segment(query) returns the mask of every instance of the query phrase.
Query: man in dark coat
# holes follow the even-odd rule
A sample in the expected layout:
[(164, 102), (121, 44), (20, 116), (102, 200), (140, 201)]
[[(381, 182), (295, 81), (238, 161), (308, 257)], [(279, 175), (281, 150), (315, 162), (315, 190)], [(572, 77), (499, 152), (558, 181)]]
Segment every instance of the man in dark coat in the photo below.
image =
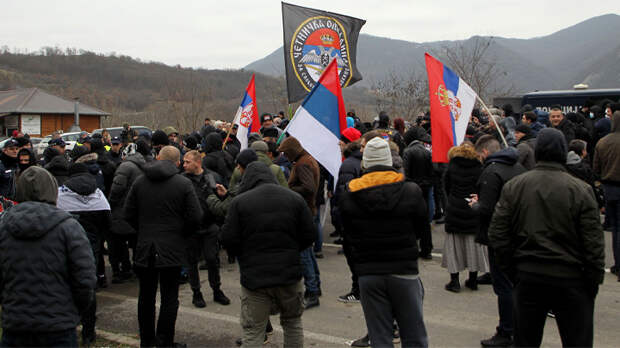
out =
[[(291, 136), (284, 140), (278, 149), (284, 153), (287, 158), (293, 162), (293, 166), (288, 184), (290, 189), (298, 193), (304, 198), (314, 217), (314, 222), (316, 223), (318, 215), (316, 207), (316, 196), (319, 188), (320, 176), (320, 171), (319, 166), (315, 159), (305, 150), (297, 139)], [(319, 306), (319, 298), (321, 291), (320, 271), (313, 252), (311, 248), (301, 252), (303, 268), (304, 268), (304, 281), (306, 289), (306, 309), (313, 307)]]
[(560, 106), (556, 105), (557, 106), (552, 106), (551, 110), (549, 114), (549, 120), (553, 128), (560, 130), (563, 134), (565, 138), (567, 144), (575, 138), (575, 125), (569, 120), (565, 117)]
[(14, 198), (16, 187), (16, 175), (18, 171), (18, 160), (17, 156), (18, 150), (18, 142), (13, 139), (9, 139), (4, 145), (2, 151), (0, 154), (0, 195), (7, 198)]
[(190, 231), (191, 236), (188, 247), (189, 251), (189, 280), (193, 293), (193, 298), (192, 303), (199, 308), (204, 308), (206, 304), (201, 292), (198, 263), (203, 254), (207, 266), (209, 283), (213, 291), (213, 295), (214, 301), (224, 305), (229, 305), (230, 301), (225, 295), (221, 289), (221, 285), (219, 267), (217, 260), (218, 254), (218, 240), (219, 228), (216, 223), (215, 216), (209, 211), (207, 200), (208, 196), (214, 192), (216, 181), (213, 175), (204, 170), (201, 165), (201, 157), (198, 151), (194, 150), (188, 152), (184, 155), (183, 162), (184, 171), (183, 176), (187, 177), (191, 181), (202, 208), (203, 213), (203, 217), (197, 231)]
[(202, 161), (203, 168), (211, 170), (219, 174), (226, 183), (226, 187), (230, 181), (234, 167), (234, 158), (227, 152), (222, 150), (223, 142), (221, 135), (217, 132), (213, 132), (208, 134), (205, 140), (204, 151), (205, 155)]
[(551, 309), (556, 317), (563, 346), (591, 347), (593, 343), (593, 318), (595, 298), (604, 276), (604, 238), (597, 204), (592, 190), (589, 185), (567, 173), (565, 169), (567, 147), (564, 135), (556, 129), (544, 129), (538, 134), (535, 154), (537, 162), (535, 169), (514, 178), (504, 185), (489, 228), (489, 241), (494, 250), (498, 266), (516, 282), (514, 293), (515, 328), (514, 343), (516, 347), (537, 347), (541, 344), (547, 312)]
[(80, 320), (80, 316), (90, 305), (93, 298), (96, 281), (95, 260), (84, 229), (70, 214), (57, 208), (56, 204), (58, 189), (54, 178), (44, 169), (37, 167), (30, 167), (20, 175), (17, 187), (16, 200), (20, 203), (5, 212), (0, 227), (0, 290), (2, 301), (2, 346), (10, 347), (33, 346), (77, 347), (76, 327)]
[[(501, 149), (500, 143), (491, 135), (485, 135), (477, 141), (475, 147), (477, 152), (484, 161), (484, 169), (477, 183), (478, 187), (476, 201), (471, 207), (478, 212), (480, 221), (480, 229), (475, 241), (488, 247), (488, 230), (495, 205), (499, 199), (504, 184), (514, 177), (527, 171), (518, 161), (519, 155), (516, 149), (511, 147)], [(498, 267), (493, 250), (489, 247), (489, 261), (493, 287), (494, 291), (498, 298), (499, 323), (496, 334), (489, 339), (480, 341), (483, 347), (500, 347), (512, 345), (512, 337), (514, 329), (513, 316), (512, 284), (510, 280)]]
[[(159, 152), (157, 160), (144, 166), (144, 175), (136, 179), (127, 196), (125, 204), (125, 217), (138, 232), (134, 262), (140, 285), (138, 303), (138, 319), (142, 346), (172, 346), (174, 342), (175, 325), (178, 308), (179, 279), (181, 268), (186, 262), (187, 231), (191, 231), (199, 225), (202, 215), (200, 204), (190, 180), (177, 173), (180, 162), (180, 151), (174, 146), (165, 146)], [(155, 305), (158, 283), (161, 289), (161, 301), (160, 312), (156, 334), (155, 329)]]
[(422, 306), (424, 293), (418, 270), (418, 251), (416, 234), (425, 229), (428, 222), (428, 212), (420, 187), (414, 183), (405, 181), (403, 174), (396, 172), (392, 166), (392, 157), (388, 143), (380, 137), (369, 140), (364, 149), (362, 165), (365, 171), (361, 177), (350, 181), (341, 202), (341, 212), (345, 226), (344, 237), (352, 246), (353, 267), (358, 275), (361, 293), (361, 301), (370, 337), (371, 347), (393, 347), (393, 323), (395, 319), (399, 327), (403, 347), (428, 347), (428, 340), (423, 318)]
[[(258, 161), (250, 163), (244, 171), (239, 195), (232, 200), (222, 232), (222, 243), (238, 257), (241, 275), (242, 301), (241, 321), (243, 330), (243, 346), (259, 347), (263, 344), (267, 321), (274, 305), (278, 307), (284, 332), (284, 347), (303, 347), (303, 331), (301, 317), (303, 310), (300, 252), (309, 249), (316, 238), (316, 230), (313, 225), (310, 210), (300, 195), (280, 186), (266, 164)], [(287, 206), (286, 210), (274, 210), (273, 206)]]

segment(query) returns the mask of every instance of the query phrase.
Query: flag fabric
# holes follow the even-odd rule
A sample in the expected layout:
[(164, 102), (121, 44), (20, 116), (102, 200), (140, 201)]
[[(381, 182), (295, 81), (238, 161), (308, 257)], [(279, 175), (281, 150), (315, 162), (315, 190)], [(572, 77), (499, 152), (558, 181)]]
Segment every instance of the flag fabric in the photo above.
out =
[(425, 52), (425, 59), (428, 76), (430, 99), (432, 146), (432, 162), (444, 163), (448, 162), (447, 152), (451, 147), (459, 145), (463, 142), (477, 95), (458, 75), (429, 54)]
[(297, 110), (287, 129), (288, 133), (298, 139), (306, 151), (311, 155), (336, 178), (342, 161), (339, 142), (342, 131), (346, 128), (346, 114), (341, 87), (338, 82), (337, 63), (333, 61), (327, 67), (311, 91)]
[(346, 87), (362, 79), (361, 75), (356, 66), (356, 54), (359, 31), (365, 23), (365, 20), (320, 10), (297, 6), (282, 2), (282, 12), (284, 35), (284, 43), (283, 47), (286, 71), (287, 88), (289, 104), (303, 99), (312, 90), (325, 69), (332, 60), (338, 60), (338, 74), (341, 86)]
[(233, 123), (234, 124), (238, 125), (237, 138), (240, 141), (242, 150), (248, 147), (248, 138), (250, 133), (259, 131), (260, 127), (260, 121), (258, 113), (255, 92), (255, 76), (253, 74), (244, 94), (243, 98), (235, 116)]

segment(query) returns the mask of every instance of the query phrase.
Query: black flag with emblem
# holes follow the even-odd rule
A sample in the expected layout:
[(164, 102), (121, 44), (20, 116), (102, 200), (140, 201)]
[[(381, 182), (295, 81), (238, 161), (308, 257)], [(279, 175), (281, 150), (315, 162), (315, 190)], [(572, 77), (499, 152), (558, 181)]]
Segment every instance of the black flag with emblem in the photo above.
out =
[(347, 87), (363, 78), (356, 67), (356, 55), (357, 43), (360, 29), (367, 21), (343, 15), (289, 4), (282, 2), (282, 9), (284, 40), (284, 54), (289, 104), (298, 101), (305, 97), (307, 93), (311, 91), (323, 71), (333, 59), (337, 60), (341, 87)]

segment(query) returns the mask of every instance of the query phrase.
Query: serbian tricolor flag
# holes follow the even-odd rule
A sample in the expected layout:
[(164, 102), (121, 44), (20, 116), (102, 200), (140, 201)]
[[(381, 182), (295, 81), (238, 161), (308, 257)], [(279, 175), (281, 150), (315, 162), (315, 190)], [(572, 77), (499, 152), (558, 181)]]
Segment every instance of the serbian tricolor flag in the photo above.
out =
[(244, 94), (242, 101), (238, 109), (234, 119), (233, 124), (238, 125), (237, 137), (241, 144), (241, 150), (246, 149), (248, 144), (248, 138), (250, 133), (259, 131), (260, 127), (260, 121), (257, 109), (255, 90), (255, 76), (253, 74)]
[(311, 155), (336, 178), (342, 161), (339, 141), (342, 132), (346, 127), (346, 113), (339, 79), (337, 62), (334, 58), (325, 69), (316, 84), (297, 110), (287, 129), (288, 133), (297, 138), (307, 152)]
[(425, 59), (428, 76), (430, 99), (432, 146), (432, 162), (448, 163), (447, 153), (451, 147), (460, 145), (464, 139), (466, 131), (476, 99), (477, 95), (458, 75), (426, 52)]

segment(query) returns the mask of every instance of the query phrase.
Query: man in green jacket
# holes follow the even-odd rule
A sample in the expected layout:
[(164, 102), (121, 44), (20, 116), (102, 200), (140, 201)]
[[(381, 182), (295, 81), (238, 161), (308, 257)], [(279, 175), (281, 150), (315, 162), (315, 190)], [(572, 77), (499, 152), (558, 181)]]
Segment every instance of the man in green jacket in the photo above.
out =
[[(258, 157), (258, 161), (265, 163), (270, 169), (281, 186), (288, 188), (288, 183), (286, 178), (282, 170), (278, 165), (274, 164), (271, 160), (267, 155), (267, 153), (269, 150), (267, 143), (259, 140), (260, 141), (254, 141), (250, 146), (256, 153)], [(239, 184), (241, 180), (242, 174), (239, 168), (235, 168), (231, 177), (229, 186), (229, 190), (234, 188)]]
[(604, 275), (604, 241), (597, 203), (592, 189), (589, 185), (567, 173), (563, 165), (566, 161), (567, 147), (563, 134), (556, 129), (546, 128), (539, 133), (535, 151), (537, 164), (534, 169), (512, 179), (504, 185), (500, 199), (496, 206), (489, 230), (490, 244), (496, 252), (497, 263), (512, 279), (515, 285), (514, 292), (515, 329), (514, 342), (516, 347), (538, 347), (541, 343), (547, 313), (550, 309), (555, 313), (563, 346), (574, 346), (591, 347), (593, 343), (593, 323), (594, 301)]

